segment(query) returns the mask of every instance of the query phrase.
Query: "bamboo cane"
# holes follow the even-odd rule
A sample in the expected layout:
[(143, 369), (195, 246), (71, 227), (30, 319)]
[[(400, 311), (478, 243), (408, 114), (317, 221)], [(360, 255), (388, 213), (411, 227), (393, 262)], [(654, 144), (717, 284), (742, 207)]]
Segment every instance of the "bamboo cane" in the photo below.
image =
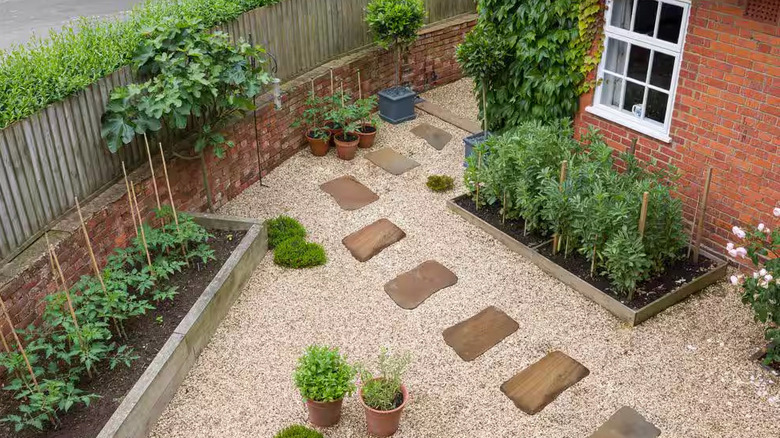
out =
[(313, 98), (315, 95), (315, 83), (313, 78), (311, 81), (311, 92)]
[[(83, 351), (87, 351), (87, 347), (80, 330), (80, 326), (77, 319), (71, 298), (64, 275), (56, 253), (52, 245), (49, 243), (48, 234), (45, 234), (48, 251), (53, 260), (58, 275), (60, 279), (60, 284), (65, 295), (68, 309), (74, 324), (79, 342), (80, 345)], [(88, 365), (86, 368), (89, 378), (92, 378), (92, 373), (90, 368)], [(55, 284), (57, 283), (55, 276)]]
[(690, 258), (694, 242), (695, 230), (696, 225), (698, 216), (698, 212), (700, 204), (701, 198), (700, 193), (697, 197), (697, 202), (694, 213), (693, 220), (691, 223), (691, 230), (688, 244), (687, 257)]
[(502, 213), (502, 224), (505, 224), (506, 212), (507, 207), (506, 204), (506, 198), (507, 192), (506, 194), (506, 189), (504, 189), (503, 194)]
[(597, 249), (597, 245), (595, 243), (592, 254), (591, 268), (590, 270), (591, 278), (594, 274), (596, 265)]
[(124, 161), (122, 161), (122, 168), (126, 187), (127, 195), (130, 211), (131, 216), (133, 221), (135, 233), (138, 238), (138, 224), (134, 213), (129, 181), (126, 170)]
[[(165, 160), (164, 151), (161, 143), (159, 143), (160, 152), (161, 156), (164, 173), (165, 180), (173, 216), (177, 232), (177, 233), (181, 233), (178, 219), (178, 215), (176, 210), (169, 180), (167, 169), (167, 165)], [(184, 257), (188, 267), (190, 266), (184, 242), (182, 242), (181, 247), (182, 253)]]
[[(161, 205), (160, 198), (156, 181), (155, 173), (153, 163), (147, 138), (146, 134), (144, 132), (144, 137), (145, 145), (151, 173), (151, 178), (155, 196), (157, 208), (159, 210), (161, 209)], [(161, 224), (164, 225), (164, 221), (161, 217)]]
[[(559, 187), (559, 191), (563, 192), (563, 185), (565, 181), (568, 163), (565, 159), (561, 164), (560, 178)], [(553, 238), (553, 254), (557, 254), (560, 248), (561, 242), (559, 234), (556, 232)]]
[(332, 67), (330, 70), (330, 83), (331, 95), (333, 95), (335, 91), (334, 84), (334, 75)]
[(137, 199), (135, 188), (135, 183), (131, 184), (131, 189), (135, 206), (135, 211), (137, 215), (138, 220), (140, 224), (140, 232), (142, 243), (143, 244), (150, 272), (153, 276), (154, 273), (150, 255), (148, 248), (144, 230), (142, 217), (140, 211), (139, 205)]
[(358, 88), (359, 94), (358, 98), (362, 100), (362, 93), (361, 74), (359, 69), (357, 70), (357, 74)]
[(708, 167), (702, 200), (701, 212), (698, 216), (698, 223), (696, 226), (696, 236), (693, 251), (693, 262), (698, 263), (699, 259), (704, 220), (706, 215), (708, 200), (713, 171), (713, 167)]
[(487, 136), (488, 128), (488, 120), (487, 111), (486, 90), (487, 86), (483, 83), (482, 89), (483, 117), (483, 130), (485, 134), (485, 136)]
[[(479, 178), (477, 178), (476, 185), (476, 194), (475, 205), (476, 210), (479, 210)], [(481, 150), (478, 154), (477, 174), (479, 177), (479, 173), (481, 170), (482, 154)]]
[(15, 327), (12, 321), (2, 298), (0, 296), (0, 307), (5, 317), (6, 322), (8, 323), (12, 334), (22, 355), (26, 365), (28, 371), (37, 390), (40, 390), (35, 374), (32, 368), (25, 350), (14, 328)]
[(644, 192), (643, 195), (640, 214), (638, 226), (640, 237), (643, 238), (645, 230), (647, 214), (648, 202), (649, 192)]
[(344, 94), (343, 81), (344, 80), (340, 81), (340, 92), (341, 102), (341, 106), (344, 107), (345, 103), (344, 98)]

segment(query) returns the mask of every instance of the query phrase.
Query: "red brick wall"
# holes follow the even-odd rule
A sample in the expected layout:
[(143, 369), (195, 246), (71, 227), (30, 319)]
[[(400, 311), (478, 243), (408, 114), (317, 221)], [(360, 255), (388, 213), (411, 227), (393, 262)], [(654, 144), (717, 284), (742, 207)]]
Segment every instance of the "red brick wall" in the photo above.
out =
[[(301, 111), (313, 77), (319, 93), (327, 93), (330, 88), (329, 68), (333, 68), (337, 88), (343, 79), (345, 89), (357, 96), (356, 72), (360, 69), (363, 94), (372, 94), (392, 84), (395, 70), (394, 57), (381, 49), (374, 48), (362, 51), (323, 66), (283, 85), (283, 109), (276, 111), (271, 103), (263, 105), (256, 113), (261, 151), (260, 165), (264, 175), (304, 147), (302, 130), (289, 127)], [(475, 16), (469, 16), (451, 20), (425, 29), (405, 59), (403, 79), (418, 92), (457, 80), (461, 75), (454, 55), (455, 47), (475, 23)], [(213, 199), (217, 208), (232, 199), (258, 180), (258, 162), (252, 114), (230, 128), (228, 137), (237, 145), (221, 160), (209, 156), (207, 160)], [(134, 232), (123, 181), (122, 180), (84, 206), (91, 238), (100, 266), (115, 247), (125, 246)], [(56, 289), (48, 259), (41, 250), (24, 271), (4, 281), (0, 293), (16, 326), (23, 327), (35, 321), (43, 308), (43, 297)], [(167, 164), (177, 209), (185, 211), (203, 211), (207, 209), (206, 193), (203, 187), (199, 162), (176, 159)], [(78, 219), (71, 215), (51, 229), (71, 233), (57, 244), (56, 250), (69, 284), (73, 284), (81, 275), (91, 274), (91, 267), (82, 234), (78, 228)], [(149, 219), (156, 202), (147, 166), (131, 173), (130, 178), (137, 183), (139, 202)], [(155, 157), (158, 187), (163, 201), (168, 197), (161, 174), (159, 157)], [(10, 333), (7, 324), (1, 324), (4, 333)]]
[(581, 134), (589, 125), (599, 128), (613, 148), (622, 151), (629, 147), (632, 139), (639, 138), (636, 155), (645, 160), (655, 158), (661, 163), (673, 164), (681, 170), (680, 195), (684, 202), (685, 219), (692, 222), (698, 199), (702, 192), (706, 169), (710, 166), (714, 168), (708, 208), (705, 220), (704, 244), (721, 254), (734, 224), (756, 225), (760, 221), (770, 221), (772, 208), (780, 204), (780, 27), (744, 19), (740, 0), (702, 1), (694, 0), (684, 50), (671, 127), (671, 143), (664, 143), (583, 111), (592, 101), (592, 94), (583, 96), (580, 102), (580, 111), (575, 120), (575, 126)]

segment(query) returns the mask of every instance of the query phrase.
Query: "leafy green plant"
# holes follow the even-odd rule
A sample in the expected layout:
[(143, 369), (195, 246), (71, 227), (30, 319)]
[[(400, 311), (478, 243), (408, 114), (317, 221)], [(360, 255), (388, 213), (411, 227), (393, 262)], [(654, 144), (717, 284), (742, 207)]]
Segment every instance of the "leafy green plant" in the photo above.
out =
[(355, 106), (354, 118), (359, 121), (358, 131), (359, 129), (362, 133), (367, 125), (375, 129), (378, 128), (381, 122), (379, 118), (374, 113), (377, 106), (377, 96), (369, 96), (369, 97), (357, 100), (354, 104)]
[(322, 434), (312, 429), (306, 427), (302, 425), (292, 425), (278, 432), (273, 438), (323, 438)]
[(323, 247), (317, 243), (307, 242), (302, 237), (292, 237), (281, 242), (274, 250), (274, 263), (283, 267), (299, 269), (302, 268), (308, 268), (323, 265), (327, 262), (327, 257)]
[(306, 135), (316, 139), (327, 139), (330, 134), (325, 125), (325, 117), (327, 113), (328, 105), (327, 98), (319, 97), (310, 92), (305, 103), (305, 107), (300, 116), (295, 120), (291, 126), (292, 128), (304, 127)]
[(401, 390), (402, 379), (407, 367), (411, 362), (411, 354), (390, 354), (387, 349), (382, 348), (378, 358), (378, 374), (374, 375), (368, 368), (361, 367), (360, 376), (362, 384), (361, 393), (364, 403), (371, 408), (382, 411), (388, 411), (397, 408), (403, 401)]
[(371, 0), (367, 6), (365, 19), (376, 43), (381, 47), (386, 49), (395, 48), (397, 57), (396, 70), (396, 86), (401, 82), (401, 60), (402, 52), (418, 39), (417, 31), (423, 26), (426, 15), (425, 7), (422, 0)]
[(298, 360), (298, 364), (293, 376), (295, 384), (304, 400), (311, 400), (319, 402), (328, 402), (340, 400), (352, 394), (356, 388), (354, 382), (357, 372), (356, 368), (348, 363), (347, 358), (340, 353), (338, 348), (325, 346), (311, 345)]
[(269, 248), (274, 248), (284, 241), (296, 237), (301, 238), (305, 238), (307, 233), (304, 227), (295, 219), (285, 215), (281, 215), (274, 219), (270, 219), (265, 222), (268, 236), (268, 244)]
[(454, 182), (453, 178), (447, 175), (430, 175), (427, 180), (426, 184), (429, 189), (435, 192), (443, 192), (451, 190), (454, 186)]
[(637, 283), (645, 279), (651, 266), (651, 262), (645, 253), (641, 238), (637, 232), (631, 232), (624, 226), (607, 241), (603, 253), (605, 261), (605, 269), (604, 273), (608, 276), (612, 284), (621, 292), (629, 294), (635, 290)]

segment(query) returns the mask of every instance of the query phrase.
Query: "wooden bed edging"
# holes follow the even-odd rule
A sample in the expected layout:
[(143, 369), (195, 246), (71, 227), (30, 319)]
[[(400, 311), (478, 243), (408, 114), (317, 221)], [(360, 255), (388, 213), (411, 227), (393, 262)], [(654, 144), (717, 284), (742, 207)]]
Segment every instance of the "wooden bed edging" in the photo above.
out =
[(267, 233), (264, 225), (257, 221), (210, 214), (190, 213), (197, 223), (209, 229), (243, 231), (247, 233), (163, 346), (100, 432), (97, 438), (116, 438), (145, 437), (157, 421), (216, 329), (242, 291), (250, 276), (267, 252)]
[(715, 263), (715, 267), (691, 281), (677, 288), (671, 293), (667, 294), (637, 310), (632, 309), (611, 296), (605, 293), (541, 254), (538, 249), (551, 243), (548, 241), (532, 247), (527, 246), (458, 205), (451, 200), (447, 200), (448, 208), (462, 217), (468, 222), (483, 230), (504, 244), (511, 250), (527, 258), (548, 274), (581, 293), (588, 298), (606, 309), (621, 320), (634, 327), (684, 299), (690, 295), (724, 278), (726, 274), (727, 262), (704, 250), (700, 253)]

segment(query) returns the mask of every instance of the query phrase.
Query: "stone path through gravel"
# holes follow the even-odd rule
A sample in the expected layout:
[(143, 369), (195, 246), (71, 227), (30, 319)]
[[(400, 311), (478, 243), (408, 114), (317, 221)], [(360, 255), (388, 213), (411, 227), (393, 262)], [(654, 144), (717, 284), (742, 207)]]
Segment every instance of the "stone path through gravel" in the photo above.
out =
[[(589, 436), (625, 405), (632, 408), (662, 431), (662, 437), (699, 438), (777, 438), (780, 415), (780, 391), (775, 378), (748, 358), (763, 341), (761, 327), (753, 322), (751, 311), (740, 303), (738, 293), (725, 283), (714, 285), (635, 328), (626, 327), (604, 310), (447, 210), (445, 201), (462, 193), (462, 139), (468, 133), (421, 112), (418, 119), (398, 126), (382, 125), (373, 150), (361, 150), (351, 163), (336, 159), (334, 151), (322, 159), (302, 151), (263, 179), (268, 188), (255, 185), (221, 209), (219, 213), (265, 219), (284, 213), (299, 219), (310, 232), (309, 239), (323, 244), (330, 258), (326, 266), (303, 271), (283, 270), (266, 257), (200, 357), (153, 431), (152, 437), (270, 437), (287, 425), (306, 422), (306, 411), (291, 378), (298, 357), (309, 343), (337, 345), (353, 360), (372, 364), (381, 346), (412, 353), (415, 359), (405, 378), (412, 399), (403, 416), (397, 437), (478, 437), (579, 438)], [(591, 373), (534, 416), (523, 413), (499, 390), (502, 383), (553, 351), (562, 351), (587, 367)], [(490, 306), (499, 308), (520, 325), (517, 331), (471, 362), (465, 362), (442, 340), (442, 331)], [(429, 297), (413, 311), (400, 308), (383, 290), (384, 283), (432, 258), (458, 275), (457, 283)], [(362, 264), (341, 244), (341, 238), (385, 217), (408, 235)], [(380, 197), (375, 202), (353, 211), (344, 210), (318, 186), (343, 175), (351, 175)], [(468, 80), (427, 92), (424, 97), (476, 122), (476, 108)], [(324, 432), (327, 437), (366, 437), (363, 410), (355, 396), (345, 400), (341, 424)], [(389, 146), (421, 165), (395, 177), (363, 158), (367, 153)], [(439, 152), (409, 131), (424, 122), (449, 132), (454, 138)], [(429, 174), (447, 174), (456, 178), (454, 192), (437, 194), (424, 187)]]

